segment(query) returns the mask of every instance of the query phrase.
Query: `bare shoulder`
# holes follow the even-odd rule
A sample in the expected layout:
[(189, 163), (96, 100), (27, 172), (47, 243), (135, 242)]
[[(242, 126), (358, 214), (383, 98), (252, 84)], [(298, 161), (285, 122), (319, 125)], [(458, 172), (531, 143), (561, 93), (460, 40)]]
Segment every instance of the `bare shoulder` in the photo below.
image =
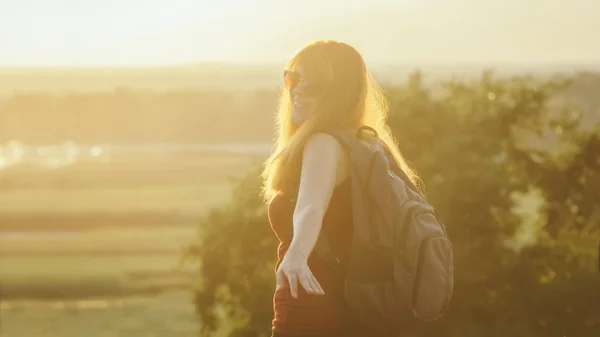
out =
[(316, 166), (326, 170), (333, 170), (335, 173), (336, 183), (338, 183), (345, 179), (347, 175), (346, 160), (342, 146), (334, 136), (326, 133), (316, 133), (307, 140), (305, 145), (303, 158), (304, 156), (305, 165), (312, 167)]
[(322, 153), (327, 152), (331, 155), (339, 156), (342, 151), (341, 145), (332, 135), (325, 133), (319, 132), (309, 137), (305, 145), (304, 153), (313, 153), (318, 152)]

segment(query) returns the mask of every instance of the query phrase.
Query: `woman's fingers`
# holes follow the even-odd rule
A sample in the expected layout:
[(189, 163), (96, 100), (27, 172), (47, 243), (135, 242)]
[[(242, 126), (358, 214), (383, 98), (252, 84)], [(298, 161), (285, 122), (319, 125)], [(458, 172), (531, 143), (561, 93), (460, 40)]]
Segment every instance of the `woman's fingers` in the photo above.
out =
[(308, 282), (311, 285), (312, 291), (315, 294), (319, 294), (321, 295), (325, 293), (317, 280), (314, 276), (309, 270), (308, 272), (308, 276), (307, 274)]
[(318, 290), (314, 287), (314, 285), (310, 277), (310, 273), (305, 271), (300, 275), (299, 279), (300, 283), (305, 290), (309, 293), (314, 293)]
[(298, 277), (295, 272), (291, 271), (293, 272), (286, 273), (286, 276), (288, 280), (290, 288), (290, 291), (293, 298), (297, 298), (298, 288), (297, 290)]
[(300, 282), (303, 287), (308, 293), (317, 294), (324, 294), (324, 293), (320, 285), (312, 273), (309, 269), (307, 269), (302, 272), (302, 274), (300, 278)]
[(315, 288), (315, 293), (318, 294), (324, 294), (324, 291), (319, 283), (312, 273), (310, 279), (309, 279), (313, 287), (314, 290)]
[(285, 283), (288, 282), (291, 294), (293, 298), (297, 298), (298, 294), (298, 283), (308, 293), (321, 295), (325, 293), (322, 288), (308, 267), (304, 268), (292, 269), (281, 268), (276, 274), (276, 288), (279, 289), (285, 286)]
[(276, 289), (279, 289), (285, 285), (285, 277), (284, 273), (281, 269), (277, 271), (276, 276)]

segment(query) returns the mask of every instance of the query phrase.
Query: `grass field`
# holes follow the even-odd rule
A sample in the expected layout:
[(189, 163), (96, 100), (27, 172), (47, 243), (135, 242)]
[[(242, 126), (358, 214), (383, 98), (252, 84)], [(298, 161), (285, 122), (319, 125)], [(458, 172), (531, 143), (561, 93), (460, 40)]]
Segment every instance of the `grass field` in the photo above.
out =
[(244, 175), (257, 164), (258, 158), (254, 155), (224, 154), (179, 154), (170, 156), (162, 155), (114, 156), (109, 163), (82, 162), (54, 170), (38, 168), (33, 165), (16, 166), (0, 171), (0, 230), (16, 230), (99, 227), (118, 226), (192, 225), (207, 210), (228, 201), (231, 190), (231, 180)]
[(2, 318), (2, 323), (0, 327), (0, 336), (5, 337), (159, 337), (189, 337), (198, 335), (198, 324), (195, 318), (190, 293), (179, 291), (153, 296), (105, 299), (84, 300), (38, 301), (17, 301), (9, 303), (4, 302), (0, 311)]
[(14, 213), (25, 212), (29, 213), (40, 212), (53, 212), (57, 213), (68, 212), (80, 213), (85, 212), (111, 212), (174, 211), (198, 213), (227, 201), (229, 197), (230, 184), (226, 181), (218, 181), (213, 183), (180, 184), (151, 186), (97, 187), (59, 189), (51, 188), (34, 188), (10, 191), (6, 193), (0, 193), (0, 205)]
[(150, 228), (121, 228), (115, 227), (77, 232), (65, 232), (32, 234), (6, 233), (0, 237), (0, 256), (44, 255), (87, 254), (97, 254), (107, 253), (113, 255), (123, 254), (166, 253), (178, 254), (181, 244), (194, 239), (198, 228), (191, 226), (171, 227), (165, 226)]
[(191, 302), (190, 284), (194, 281), (194, 269), (189, 265), (181, 265), (181, 245), (191, 241), (196, 234), (196, 228), (190, 226), (174, 228), (111, 228), (85, 231), (78, 234), (5, 236), (0, 239), (0, 280), (2, 299), (0, 306), (2, 321), (0, 336), (4, 337), (93, 336), (189, 336), (197, 334), (197, 326)]
[[(231, 189), (230, 177), (244, 174), (252, 165), (250, 157), (243, 155), (200, 154), (194, 155), (120, 157), (108, 164), (98, 163), (82, 163), (57, 170), (13, 169), (7, 172), (0, 171), (2, 181), (11, 186), (0, 190), (0, 279), (3, 299), (42, 298), (65, 298), (144, 293), (183, 287), (189, 282), (190, 270), (178, 268), (183, 245), (194, 240), (200, 216), (212, 208), (226, 203), (230, 197)], [(58, 181), (62, 188), (56, 186)]]
[(212, 208), (227, 202), (231, 192), (230, 178), (243, 175), (256, 164), (252, 156), (211, 154), (168, 157), (160, 156), (143, 156), (115, 159), (110, 164), (94, 163), (80, 163), (55, 170), (48, 170), (26, 167), (0, 171), (0, 255), (0, 295), (1, 337), (140, 336), (190, 336), (198, 334), (189, 286), (196, 281), (194, 265), (181, 265), (182, 246), (194, 240), (200, 216)]

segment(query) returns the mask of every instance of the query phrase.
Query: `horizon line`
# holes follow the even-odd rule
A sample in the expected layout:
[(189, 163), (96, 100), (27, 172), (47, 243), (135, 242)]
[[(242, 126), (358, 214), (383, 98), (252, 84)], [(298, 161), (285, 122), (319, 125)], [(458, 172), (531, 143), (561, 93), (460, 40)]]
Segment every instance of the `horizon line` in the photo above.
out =
[[(102, 64), (98, 63), (80, 64), (0, 64), (1, 70), (71, 69), (144, 69), (179, 68), (210, 67), (278, 67), (285, 66), (285, 62), (275, 61), (217, 61), (209, 60), (207, 61), (172, 63), (125, 64)], [(464, 61), (403, 61), (399, 62), (389, 61), (382, 61), (366, 62), (371, 67), (450, 67), (454, 66), (465, 67), (520, 67), (524, 66), (529, 67), (583, 67), (600, 68), (600, 62), (596, 61), (558, 61), (554, 62), (548, 61), (474, 61), (466, 60)]]

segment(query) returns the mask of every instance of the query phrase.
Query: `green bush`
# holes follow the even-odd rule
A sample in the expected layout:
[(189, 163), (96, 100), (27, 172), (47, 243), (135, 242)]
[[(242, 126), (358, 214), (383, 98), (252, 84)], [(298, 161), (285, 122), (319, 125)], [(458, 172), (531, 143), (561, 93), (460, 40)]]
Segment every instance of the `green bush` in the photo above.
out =
[(201, 222), (198, 241), (187, 248), (187, 257), (193, 258), (197, 263), (201, 272), (196, 289), (194, 301), (201, 323), (201, 336), (211, 336), (216, 332), (237, 336), (268, 336), (273, 313), (272, 306), (272, 298), (275, 286), (275, 266), (277, 241), (269, 226), (266, 207), (259, 195), (261, 184), (259, 177), (261, 171), (257, 170), (241, 181), (235, 186), (231, 202), (224, 207), (212, 210)]
[[(454, 243), (456, 270), (455, 297), (448, 315), (415, 336), (493, 337), (498, 336), (600, 336), (600, 279), (595, 271), (597, 246), (600, 239), (600, 128), (581, 124), (581, 114), (557, 99), (570, 85), (569, 81), (554, 79), (542, 81), (524, 77), (497, 79), (490, 72), (475, 80), (452, 80), (435, 87), (423, 85), (422, 75), (416, 72), (403, 87), (389, 88), (390, 114), (389, 122), (407, 159), (414, 165), (425, 184), (427, 196), (446, 223)], [(221, 331), (232, 336), (269, 336), (272, 316), (272, 298), (277, 241), (269, 227), (265, 206), (259, 197), (260, 183), (258, 170), (237, 185), (231, 204), (214, 211), (201, 222), (198, 241), (188, 250), (202, 274), (195, 295), (196, 306), (205, 336)]]

